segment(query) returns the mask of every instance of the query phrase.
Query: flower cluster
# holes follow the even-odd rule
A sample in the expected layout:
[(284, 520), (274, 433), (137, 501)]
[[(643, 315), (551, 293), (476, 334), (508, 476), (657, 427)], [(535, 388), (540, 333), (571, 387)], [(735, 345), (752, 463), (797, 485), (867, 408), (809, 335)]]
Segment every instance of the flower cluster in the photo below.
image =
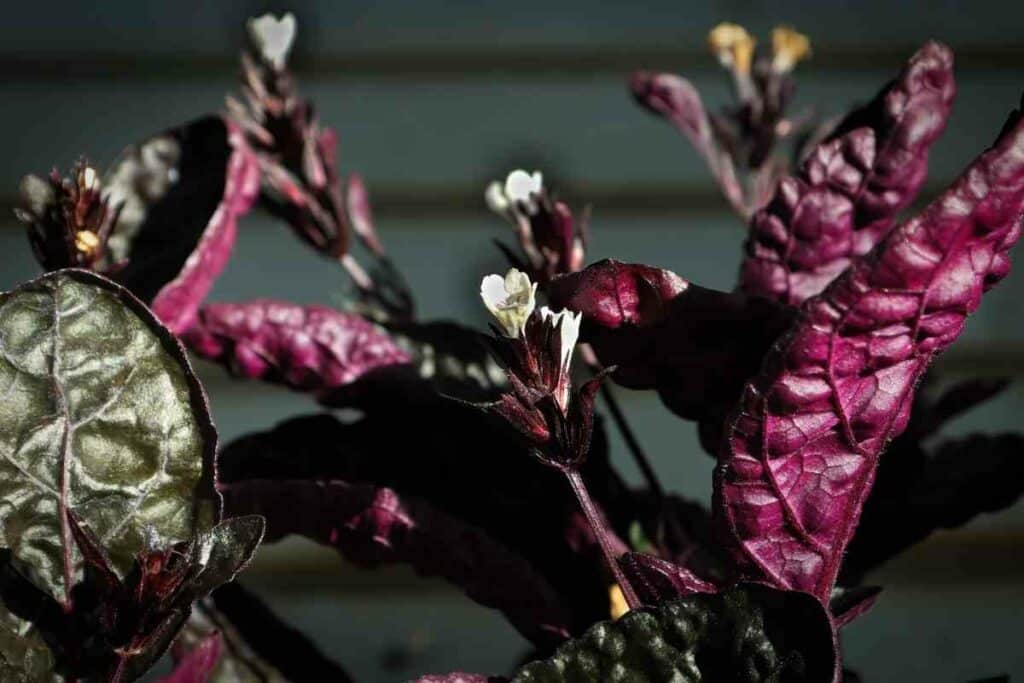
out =
[(811, 54), (810, 40), (787, 25), (773, 28), (771, 54), (757, 50), (757, 40), (738, 24), (722, 23), (712, 29), (708, 36), (708, 48), (731, 77), (736, 103), (718, 112), (706, 110), (697, 91), (688, 81), (672, 74), (635, 73), (632, 80), (633, 96), (643, 106), (670, 121), (686, 135), (705, 160), (726, 197), (741, 216), (748, 217), (763, 203), (789, 164), (773, 157), (774, 150), (782, 140), (794, 139), (809, 126), (811, 117), (807, 113), (791, 119), (786, 113), (795, 89), (792, 73), (796, 65)]
[(39, 262), (47, 271), (71, 266), (103, 271), (107, 266), (107, 243), (118, 217), (120, 206), (113, 206), (103, 194), (99, 173), (83, 159), (73, 167), (70, 177), (62, 178), (57, 170), (53, 170), (46, 180), (32, 174), (25, 176), (21, 182), (20, 193), (21, 206), (15, 210), (16, 217), (27, 226), (30, 242)]
[[(376, 231), (365, 186), (358, 176), (342, 177), (338, 170), (336, 132), (321, 126), (312, 102), (300, 96), (287, 62), (297, 31), (296, 19), (289, 13), (278, 19), (269, 13), (247, 23), (248, 47), (242, 54), (242, 101), (230, 96), (227, 101), (229, 115), (245, 132), (259, 159), (263, 181), (263, 201), (269, 210), (289, 224), (297, 236), (318, 252), (341, 263), (360, 292), (366, 312), (380, 319), (408, 319), (412, 317), (413, 302), (402, 277), (391, 264)], [(351, 233), (366, 248), (374, 264), (370, 269), (364, 268), (351, 253)]]
[(572, 357), (579, 334), (581, 314), (565, 310), (556, 313), (547, 307), (536, 308), (536, 284), (523, 272), (512, 268), (505, 276), (491, 275), (484, 278), (481, 285), (481, 298), (500, 326), (493, 342), (494, 351), (506, 369), (511, 390), (492, 403), (486, 404), (487, 409), (503, 418), (529, 441), (537, 457), (547, 464), (560, 468), (576, 468), (586, 458), (592, 427), (594, 398), (602, 377), (589, 380), (573, 395), (570, 371)]
[(503, 250), (515, 267), (528, 273), (531, 278), (544, 286), (557, 275), (578, 271), (584, 264), (587, 226), (585, 218), (577, 223), (567, 204), (555, 198), (545, 189), (541, 172), (528, 173), (523, 170), (513, 170), (504, 181), (494, 181), (486, 188), (485, 201), (491, 210), (511, 223), (522, 253), (516, 254), (502, 245)]

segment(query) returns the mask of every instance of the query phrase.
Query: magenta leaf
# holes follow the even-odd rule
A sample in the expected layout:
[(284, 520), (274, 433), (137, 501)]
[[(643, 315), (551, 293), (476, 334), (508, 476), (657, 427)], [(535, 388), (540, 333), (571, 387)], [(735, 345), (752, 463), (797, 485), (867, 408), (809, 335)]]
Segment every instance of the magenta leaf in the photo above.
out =
[(112, 205), (121, 207), (109, 244), (111, 261), (117, 266), (112, 275), (146, 302), (172, 331), (179, 335), (191, 326), (198, 308), (227, 263), (235, 241), (237, 220), (248, 211), (259, 192), (259, 167), (236, 124), (210, 116), (171, 130), (127, 149), (104, 178)]
[(713, 593), (718, 591), (718, 587), (696, 575), (688, 568), (654, 556), (640, 553), (627, 553), (618, 560), (623, 571), (645, 604), (654, 605), (683, 596), (698, 593)]
[(202, 639), (176, 662), (174, 670), (169, 674), (159, 679), (159, 683), (206, 683), (211, 680), (211, 676), (220, 659), (223, 646), (221, 635), (215, 631)]
[(1020, 236), (1024, 197), (1024, 120), (1015, 110), (993, 147), (978, 158), (954, 185), (916, 217), (893, 231), (873, 252), (857, 261), (822, 294), (806, 303), (796, 324), (766, 357), (761, 374), (746, 386), (739, 410), (732, 421), (716, 470), (715, 511), (720, 527), (731, 540), (742, 575), (768, 581), (779, 587), (810, 592), (826, 600), (834, 584), (845, 548), (852, 537), (874, 478), (878, 457), (888, 442), (906, 428), (915, 388), (934, 356), (947, 348), (961, 332), (968, 314), (977, 308), (983, 294), (1009, 271), (1008, 250)]
[(407, 362), (410, 358), (391, 338), (361, 316), (318, 305), (303, 306), (286, 302), (259, 299), (241, 303), (210, 303), (201, 308), (194, 324), (184, 337), (185, 344), (198, 356), (221, 363), (240, 376), (253, 379), (263, 379), (284, 384), (292, 388), (322, 395), (352, 382), (374, 369)]
[(668, 270), (605, 259), (577, 273), (556, 279), (548, 290), (553, 305), (584, 313), (583, 338), (592, 345), (603, 365), (616, 367), (612, 376), (619, 384), (636, 389), (656, 388), (668, 407), (683, 418), (712, 421), (715, 433), (741, 393), (743, 383), (756, 373), (772, 341), (787, 328), (793, 313), (767, 301), (734, 293), (724, 293), (692, 285)]
[(782, 178), (769, 202), (753, 215), (739, 285), (744, 292), (795, 305), (816, 294), (849, 265), (851, 259), (867, 253), (891, 229), (898, 213), (914, 199), (926, 177), (929, 147), (943, 133), (955, 92), (950, 49), (932, 41), (921, 48), (911, 59), (899, 77), (886, 86), (870, 104), (850, 114), (825, 141), (818, 145), (793, 176)]
[(429, 675), (422, 676), (416, 679), (412, 683), (506, 683), (508, 679), (502, 677), (468, 673), (462, 672), (455, 672), (447, 674)]
[(424, 576), (440, 576), (463, 588), (475, 602), (501, 610), (522, 633), (536, 642), (554, 644), (568, 636), (569, 614), (554, 589), (523, 559), (478, 528), (442, 512), (422, 500), (401, 495), (389, 488), (334, 480), (263, 480), (242, 481), (220, 487), (228, 509), (237, 514), (262, 514), (270, 521), (269, 540), (296, 533), (339, 550), (348, 560), (365, 567), (394, 563), (408, 563)]

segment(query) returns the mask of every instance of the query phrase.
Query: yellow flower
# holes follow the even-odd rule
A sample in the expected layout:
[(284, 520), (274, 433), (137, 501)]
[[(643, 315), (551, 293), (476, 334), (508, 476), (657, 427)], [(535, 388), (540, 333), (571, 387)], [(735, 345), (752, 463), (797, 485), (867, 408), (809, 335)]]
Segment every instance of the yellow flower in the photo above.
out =
[(87, 256), (91, 256), (100, 245), (100, 240), (95, 232), (88, 230), (83, 230), (76, 233), (75, 238), (75, 247), (81, 253)]
[(750, 72), (756, 41), (741, 25), (724, 22), (714, 27), (708, 34), (708, 44), (710, 49), (724, 67), (732, 69), (739, 73), (746, 74)]
[(776, 72), (783, 73), (791, 71), (797, 63), (811, 55), (811, 43), (807, 36), (798, 32), (790, 26), (777, 26), (772, 30), (773, 60), (773, 68)]
[(623, 593), (618, 583), (614, 583), (609, 586), (609, 592), (610, 614), (612, 619), (616, 620), (630, 611), (630, 609), (626, 601)]

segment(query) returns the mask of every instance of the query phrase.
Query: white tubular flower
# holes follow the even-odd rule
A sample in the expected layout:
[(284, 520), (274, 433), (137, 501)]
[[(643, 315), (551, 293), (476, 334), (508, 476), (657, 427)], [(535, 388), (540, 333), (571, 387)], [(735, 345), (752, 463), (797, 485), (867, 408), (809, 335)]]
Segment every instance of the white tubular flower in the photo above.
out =
[(526, 274), (513, 268), (503, 277), (496, 274), (488, 275), (482, 280), (480, 293), (484, 303), (509, 337), (519, 337), (524, 334), (526, 322), (534, 310), (536, 302), (536, 283), (532, 283)]
[(293, 14), (287, 13), (279, 19), (272, 14), (268, 13), (256, 18), (251, 18), (247, 23), (247, 28), (251, 42), (258, 51), (261, 57), (279, 71), (284, 68), (293, 44), (296, 33), (296, 21)]
[(504, 182), (496, 181), (489, 184), (485, 193), (485, 199), (488, 206), (493, 212), (506, 217), (515, 210), (517, 206), (524, 205), (528, 213), (533, 214), (538, 209), (536, 200), (543, 192), (543, 180), (542, 175), (538, 170), (531, 174), (523, 170), (514, 170), (509, 174)]
[(574, 313), (568, 309), (555, 313), (545, 306), (540, 309), (542, 319), (553, 327), (559, 327), (560, 335), (560, 362), (563, 373), (568, 373), (571, 362), (573, 352), (579, 336), (579, 332), (582, 319), (582, 313)]

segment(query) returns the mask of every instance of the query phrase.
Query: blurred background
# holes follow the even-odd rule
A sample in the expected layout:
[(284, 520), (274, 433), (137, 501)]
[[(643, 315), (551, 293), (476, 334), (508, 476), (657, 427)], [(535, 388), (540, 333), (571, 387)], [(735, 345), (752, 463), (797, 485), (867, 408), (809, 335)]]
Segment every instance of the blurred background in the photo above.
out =
[[(293, 62), (302, 92), (316, 102), (323, 122), (339, 132), (342, 172), (359, 170), (369, 185), (382, 239), (413, 285), (422, 318), (453, 318), (482, 327), (486, 319), (475, 295), (481, 275), (504, 268), (491, 238), (507, 237), (507, 226), (484, 209), (483, 187), (516, 167), (535, 169), (576, 209), (593, 205), (591, 260), (607, 257), (658, 264), (702, 285), (730, 290), (735, 281), (744, 227), (728, 210), (697, 157), (679, 134), (632, 103), (626, 84), (631, 71), (642, 68), (681, 73), (696, 83), (711, 108), (729, 101), (728, 79), (705, 49), (705, 32), (720, 20), (739, 22), (766, 41), (773, 25), (787, 22), (811, 37), (815, 56), (797, 68), (798, 94), (792, 112), (811, 104), (825, 117), (871, 97), (925, 39), (940, 38), (955, 49), (959, 95), (945, 136), (935, 145), (925, 197), (932, 197), (993, 139), (1024, 89), (1024, 5), (1008, 2), (716, 2), (701, 6), (676, 0), (638, 2), (453, 0), (293, 2), (292, 4), (114, 1), (102, 3), (43, 2), (9, 3), (0, 26), (0, 205), (0, 288), (6, 289), (38, 272), (26, 239), (10, 212), (21, 175), (68, 167), (81, 153), (104, 167), (124, 145), (223, 106), (224, 94), (236, 89), (237, 59), (246, 16), (293, 10), (300, 22)], [(869, 681), (963, 681), (1007, 672), (1024, 678), (1024, 571), (1021, 567), (1024, 505), (935, 536), (874, 576), (885, 589), (875, 610), (846, 631), (847, 662)], [(264, 550), (243, 580), (363, 681), (399, 681), (427, 671), (506, 671), (526, 650), (526, 643), (502, 619), (442, 584), (398, 570), (361, 572), (311, 544), (290, 541)], [(337, 304), (347, 288), (342, 271), (304, 248), (285, 227), (255, 212), (243, 222), (235, 258), (214, 291), (213, 299), (272, 297)], [(1024, 266), (984, 301), (960, 342), (939, 363), (944, 377), (1024, 374)], [(694, 427), (671, 416), (653, 395), (620, 391), (619, 396), (666, 485), (698, 500), (710, 499), (712, 462), (698, 447)], [(202, 366), (202, 373), (223, 440), (314, 410), (312, 401), (289, 392), (230, 380), (218, 367)], [(1016, 382), (1004, 395), (953, 424), (956, 432), (1019, 430), (1024, 410), (1024, 387)], [(613, 431), (614, 456), (628, 478), (640, 479)]]

